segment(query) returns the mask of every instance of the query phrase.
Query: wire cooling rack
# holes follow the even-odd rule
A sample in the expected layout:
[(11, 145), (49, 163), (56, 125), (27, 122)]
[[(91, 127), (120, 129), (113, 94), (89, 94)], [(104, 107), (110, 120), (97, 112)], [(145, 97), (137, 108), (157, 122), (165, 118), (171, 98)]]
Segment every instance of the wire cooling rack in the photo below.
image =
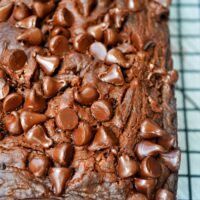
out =
[(174, 62), (174, 66), (179, 72), (179, 80), (176, 87), (176, 92), (178, 116), (178, 126), (179, 142), (182, 152), (182, 160), (179, 175), (178, 189), (177, 196), (178, 200), (200, 200), (200, 0), (173, 0), (173, 3), (171, 7), (170, 28), (171, 36), (171, 45)]

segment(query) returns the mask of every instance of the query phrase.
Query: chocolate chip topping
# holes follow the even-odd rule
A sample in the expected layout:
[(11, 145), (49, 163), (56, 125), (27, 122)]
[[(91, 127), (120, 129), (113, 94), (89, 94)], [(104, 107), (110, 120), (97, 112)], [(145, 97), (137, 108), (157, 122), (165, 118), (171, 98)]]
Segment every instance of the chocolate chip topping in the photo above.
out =
[(171, 200), (176, 198), (176, 183), (178, 170), (180, 163), (180, 151), (177, 145), (175, 103), (173, 89), (178, 77), (177, 72), (173, 69), (170, 54), (166, 19), (161, 19), (168, 16), (169, 1), (105, 0), (31, 0), (14, 1), (2, 0), (0, 4), (0, 181), (0, 197), (15, 199), (53, 199), (56, 195), (60, 199), (101, 199), (140, 200), (167, 199)]
[(37, 177), (41, 177), (46, 175), (50, 164), (49, 161), (49, 160), (46, 156), (42, 155), (35, 155), (34, 157), (33, 155), (33, 159), (32, 157), (29, 162), (29, 166), (28, 166), (30, 171)]
[(23, 99), (23, 96), (21, 94), (17, 93), (14, 93), (10, 94), (4, 99), (3, 104), (3, 108), (4, 112), (9, 112), (14, 110), (19, 107), (22, 103)]
[(68, 108), (63, 108), (65, 109), (61, 109), (58, 113), (56, 117), (56, 122), (57, 126), (63, 130), (71, 130), (75, 128), (78, 124), (78, 117), (76, 112), (72, 109)]
[(22, 20), (30, 15), (30, 11), (28, 7), (25, 3), (21, 2), (17, 4), (13, 12), (13, 17), (16, 18), (14, 19), (18, 21)]
[(99, 100), (95, 102), (94, 102), (91, 107), (91, 110), (92, 114), (95, 118), (96, 119), (100, 121), (107, 121), (111, 119), (112, 115), (112, 109), (111, 105), (108, 101), (104, 100)]
[(12, 10), (14, 6), (14, 2), (9, 2), (9, 3), (5, 5), (0, 7), (0, 22), (4, 22), (4, 21), (8, 20), (8, 19), (12, 13)]

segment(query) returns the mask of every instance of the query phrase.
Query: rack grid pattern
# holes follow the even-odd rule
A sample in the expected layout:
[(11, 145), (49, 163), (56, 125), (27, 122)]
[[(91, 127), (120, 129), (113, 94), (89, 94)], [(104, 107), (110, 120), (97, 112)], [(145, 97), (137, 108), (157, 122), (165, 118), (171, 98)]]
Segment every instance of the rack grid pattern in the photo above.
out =
[(178, 200), (200, 200), (200, 0), (173, 0), (173, 3), (171, 7), (170, 26), (171, 38), (171, 45), (175, 68), (179, 71), (179, 80), (176, 87), (176, 92), (178, 116), (178, 125), (179, 143), (182, 153), (182, 160), (179, 175), (178, 189), (177, 196)]

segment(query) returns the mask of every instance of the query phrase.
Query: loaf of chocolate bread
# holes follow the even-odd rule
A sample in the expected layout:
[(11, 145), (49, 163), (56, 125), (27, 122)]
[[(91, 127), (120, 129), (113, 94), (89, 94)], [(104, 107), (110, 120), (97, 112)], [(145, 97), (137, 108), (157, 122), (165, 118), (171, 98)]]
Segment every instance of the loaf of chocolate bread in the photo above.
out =
[(177, 144), (176, 102), (174, 96), (174, 85), (177, 79), (177, 72), (173, 69), (169, 43), (168, 20), (170, 2), (166, 0), (19, 0), (0, 0), (0, 196), (1, 200), (31, 199), (96, 200), (176, 200), (177, 177), (180, 161), (180, 151)]

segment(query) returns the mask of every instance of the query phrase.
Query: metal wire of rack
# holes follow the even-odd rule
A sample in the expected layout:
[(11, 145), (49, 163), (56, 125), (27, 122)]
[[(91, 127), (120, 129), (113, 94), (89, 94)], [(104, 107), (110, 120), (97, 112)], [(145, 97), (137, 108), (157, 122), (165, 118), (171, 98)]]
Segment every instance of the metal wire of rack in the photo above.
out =
[(179, 175), (178, 189), (177, 196), (178, 200), (200, 200), (200, 0), (174, 0), (171, 9), (170, 26), (172, 51), (175, 67), (179, 73), (179, 80), (176, 87), (176, 92), (178, 116), (178, 128), (179, 142), (182, 152), (182, 160)]

